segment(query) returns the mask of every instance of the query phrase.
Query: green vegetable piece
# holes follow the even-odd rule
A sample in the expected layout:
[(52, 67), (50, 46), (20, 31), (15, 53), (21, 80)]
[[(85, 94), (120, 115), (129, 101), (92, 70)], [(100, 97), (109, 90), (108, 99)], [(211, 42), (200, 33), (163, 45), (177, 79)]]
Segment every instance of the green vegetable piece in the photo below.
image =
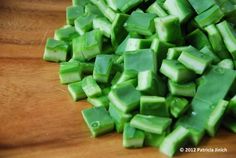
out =
[(69, 47), (65, 42), (56, 40), (49, 38), (46, 43), (44, 54), (43, 58), (45, 61), (58, 62), (66, 61), (67, 60), (68, 52)]
[(170, 157), (172, 157), (178, 150), (179, 152), (180, 147), (184, 147), (184, 146), (187, 142), (189, 138), (189, 130), (183, 127), (179, 126), (168, 135), (167, 136), (163, 141), (160, 146), (160, 151)]
[(165, 41), (170, 43), (174, 43), (177, 44), (182, 43), (183, 39), (179, 21), (178, 17), (171, 15), (164, 17), (159, 17), (154, 19), (155, 23), (156, 31), (160, 39), (160, 40)]
[(128, 148), (138, 148), (143, 147), (145, 135), (143, 131), (136, 129), (129, 125), (131, 124), (127, 123), (126, 123), (124, 127), (123, 140), (123, 147)]
[(124, 40), (127, 35), (127, 33), (124, 27), (123, 26), (126, 21), (127, 20), (129, 16), (125, 14), (121, 14), (117, 13), (115, 18), (112, 23), (111, 32), (111, 42), (114, 47), (116, 47)]
[(87, 125), (88, 126), (93, 137), (96, 137), (103, 134), (110, 132), (114, 129), (114, 122), (107, 111), (105, 107), (93, 107), (88, 109), (82, 110), (82, 115)]
[(61, 84), (65, 84), (72, 83), (77, 81), (81, 81), (82, 77), (82, 67), (79, 62), (64, 62), (60, 64), (59, 76)]
[(124, 113), (115, 106), (112, 104), (110, 104), (109, 107), (109, 113), (113, 120), (114, 120), (115, 124), (115, 126), (116, 132), (120, 133), (123, 132), (124, 127), (125, 123), (127, 123), (131, 120), (132, 116), (133, 115)]
[(199, 51), (206, 55), (210, 57), (211, 57), (212, 61), (214, 64), (219, 62), (220, 60), (220, 58), (210, 49), (206, 46), (207, 47), (204, 47)]
[(235, 58), (236, 60), (236, 31), (233, 30), (232, 26), (230, 26), (230, 24), (226, 21), (224, 21), (222, 22), (218, 24), (217, 23), (217, 28), (218, 28), (223, 38), (224, 44), (225, 42), (226, 47), (231, 54), (234, 60)]
[(170, 112), (173, 117), (176, 118), (180, 117), (189, 107), (189, 105), (190, 105), (188, 100), (187, 99), (173, 96), (169, 96), (167, 99), (166, 103), (169, 108), (170, 108)]
[(222, 11), (226, 16), (230, 15), (235, 11), (236, 11), (235, 5), (236, 3), (234, 2), (229, 1), (231, 0), (227, 1), (229, 0), (215, 0), (217, 5), (219, 6)]
[(224, 127), (225, 127), (234, 133), (236, 133), (236, 125), (235, 118), (229, 116), (225, 116), (227, 117), (224, 117), (223, 123)]
[(122, 83), (131, 79), (136, 79), (138, 74), (137, 73), (136, 71), (130, 70), (126, 70), (124, 71), (123, 71), (121, 75), (117, 81), (116, 84), (118, 84)]
[(233, 71), (234, 67), (234, 63), (233, 60), (229, 59), (225, 59), (223, 60), (217, 64), (219, 65), (217, 66), (227, 69), (232, 69)]
[(147, 132), (145, 132), (145, 137), (144, 144), (145, 146), (160, 147), (160, 145), (164, 139), (166, 135), (166, 132), (165, 132), (162, 134), (155, 134)]
[(120, 11), (125, 13), (131, 10), (131, 9), (135, 7), (141, 3), (142, 3), (143, 0), (128, 0), (130, 1), (124, 0), (117, 0), (117, 6)]
[(213, 6), (207, 10), (203, 12), (197, 16), (195, 17), (195, 21), (197, 22), (200, 27), (204, 27), (211, 24), (215, 24), (219, 22), (224, 16), (224, 14), (219, 7), (220, 6), (215, 5)]
[(135, 110), (139, 107), (140, 96), (141, 96), (140, 92), (136, 90), (134, 86), (129, 84), (119, 84), (117, 87), (112, 89), (108, 95), (108, 97), (111, 103), (115, 105), (116, 107), (122, 111), (122, 112), (127, 113), (131, 112)]
[(115, 18), (116, 17), (116, 13), (109, 7), (107, 5), (104, 1), (105, 0), (98, 0), (100, 1), (96, 0), (90, 0), (90, 2), (91, 2), (98, 7), (101, 12), (102, 12), (104, 16), (112, 22)]
[(159, 38), (155, 37), (154, 38), (152, 41), (151, 48), (154, 52), (156, 56), (157, 60), (157, 69), (159, 69), (162, 63), (163, 59), (165, 59), (166, 58), (168, 49), (175, 46), (175, 45), (162, 41)]
[(136, 11), (134, 12), (132, 12), (128, 19), (124, 25), (124, 26), (128, 32), (136, 32), (141, 35), (145, 35), (149, 36), (152, 35), (155, 30), (154, 23), (154, 19), (156, 16), (155, 14), (149, 13), (143, 13)]
[(219, 101), (210, 115), (208, 121), (207, 120), (206, 130), (210, 136), (215, 136), (217, 130), (219, 126), (225, 112), (228, 105), (228, 101), (222, 100), (220, 101)]
[(183, 83), (181, 82), (185, 82), (192, 81), (196, 76), (194, 72), (188, 69), (182, 64), (179, 61), (175, 60), (170, 60), (164, 59), (166, 60), (163, 60), (160, 70), (160, 72), (166, 76), (173, 81)]
[(102, 92), (101, 88), (99, 86), (93, 78), (92, 76), (89, 76), (85, 77), (82, 81), (82, 88), (87, 96), (90, 97), (94, 97), (101, 96)]
[(73, 7), (74, 6), (84, 6), (90, 2), (90, 0), (72, 0)]
[(197, 13), (199, 14), (205, 11), (211, 7), (211, 6), (215, 5), (215, 1), (213, 0), (196, 0), (198, 1), (194, 0), (188, 0), (188, 1), (192, 6)]
[(178, 61), (191, 70), (198, 74), (203, 74), (207, 67), (211, 64), (212, 60), (212, 58), (208, 55), (204, 54), (197, 50), (193, 51), (186, 51), (186, 50), (182, 52), (178, 59)]
[(73, 40), (73, 58), (78, 60), (81, 61), (89, 60), (95, 57), (97, 56), (95, 55), (101, 54), (102, 42), (102, 35), (101, 31), (97, 30), (93, 30), (93, 31), (88, 32), (81, 36), (74, 39)]
[[(157, 70), (157, 66), (156, 57), (154, 53), (151, 49), (144, 49), (140, 50), (132, 52), (128, 52), (124, 54), (124, 70), (133, 70), (139, 72), (147, 70), (152, 70), (155, 74)], [(146, 64), (143, 64), (144, 63)]]
[(180, 55), (182, 52), (183, 51), (187, 49), (187, 50), (193, 48), (190, 46), (184, 46), (180, 47), (176, 47), (170, 48), (168, 50), (166, 59), (173, 60), (177, 60)]
[(166, 0), (163, 5), (166, 10), (167, 8), (168, 13), (172, 15), (174, 15), (178, 17), (180, 21), (180, 23), (183, 23), (190, 19), (192, 17), (193, 13), (191, 6), (188, 2), (189, 1), (183, 0)]
[(170, 80), (169, 80), (168, 84), (170, 93), (173, 95), (179, 96), (190, 97), (194, 97), (194, 96), (196, 93), (196, 84), (193, 82), (183, 84), (179, 84)]
[(229, 112), (230, 110), (230, 114), (232, 114), (235, 118), (236, 116), (236, 94), (230, 101), (228, 107)]
[(156, 134), (163, 134), (169, 127), (172, 121), (170, 118), (154, 116), (150, 115), (145, 115), (137, 114), (131, 119), (130, 123), (132, 127), (142, 130), (146, 132), (148, 132)]
[[(185, 127), (189, 129), (194, 129), (198, 131), (202, 131), (205, 129), (205, 125), (207, 124), (208, 119), (218, 102), (226, 97), (236, 77), (236, 75), (235, 71), (229, 69), (225, 69), (218, 67), (211, 67), (207, 73), (203, 76), (203, 80), (199, 86), (197, 90), (197, 92), (193, 99), (191, 103), (192, 112), (186, 115), (181, 117), (177, 122), (177, 124)], [(220, 86), (218, 86), (219, 82), (220, 80)]]
[(107, 5), (112, 9), (117, 12), (118, 11), (118, 7), (117, 2), (120, 0), (106, 0)]
[(60, 28), (55, 31), (54, 39), (55, 38), (57, 40), (59, 40), (71, 43), (72, 42), (72, 38), (73, 39), (79, 36), (79, 35), (76, 31), (74, 27), (70, 26), (67, 26)]
[(160, 116), (164, 117), (168, 117), (169, 115), (169, 108), (167, 104), (166, 103), (166, 99), (164, 97), (152, 96), (141, 96), (140, 101), (140, 114), (149, 115)]
[(161, 96), (165, 96), (167, 87), (161, 78), (161, 77), (149, 70), (145, 71), (143, 71), (138, 73), (138, 83), (137, 90), (141, 91), (143, 94), (156, 95)]
[(81, 35), (85, 34), (87, 32), (92, 30), (93, 24), (93, 20), (96, 16), (92, 14), (88, 14), (84, 13), (86, 14), (81, 15), (77, 18), (76, 19), (74, 22), (75, 28), (77, 32)]
[(114, 88), (115, 88), (119, 86), (120, 85), (127, 84), (131, 85), (135, 87), (137, 86), (137, 79), (136, 78), (134, 79), (130, 79), (121, 83), (118, 83), (111, 87)]
[(88, 3), (85, 7), (85, 13), (88, 14), (93, 15), (97, 17), (104, 17), (102, 12), (101, 12), (97, 6), (91, 3)]
[(164, 11), (163, 5), (162, 5), (157, 1), (154, 2), (154, 3), (150, 5), (146, 11), (146, 12), (150, 13), (154, 13), (155, 14), (159, 17), (164, 17), (168, 15), (165, 10)]
[(204, 136), (205, 134), (205, 130), (199, 130), (198, 128), (198, 130), (191, 128), (189, 129), (188, 129), (190, 133), (190, 143), (195, 146), (199, 145), (199, 144)]
[(112, 25), (111, 24), (106, 18), (102, 17), (98, 17), (98, 18), (93, 19), (93, 28), (95, 29), (99, 29), (103, 34), (105, 36), (109, 38), (110, 38), (111, 34), (111, 29)]
[(75, 82), (68, 85), (68, 90), (74, 101), (79, 101), (77, 100), (85, 99), (87, 97), (82, 88), (82, 83), (80, 80), (79, 82)]
[(186, 40), (188, 43), (189, 44), (200, 50), (201, 49), (206, 46), (210, 48), (211, 48), (211, 45), (207, 37), (200, 29), (197, 29), (195, 30), (186, 36)]
[(98, 97), (88, 97), (87, 100), (89, 103), (96, 107), (105, 107), (107, 110), (109, 106), (109, 100), (107, 96), (105, 95), (102, 96)]
[(129, 37), (123, 41), (118, 47), (115, 52), (116, 54), (121, 55), (125, 53), (126, 52), (132, 51), (136, 51), (140, 49), (146, 49), (150, 48), (151, 42), (151, 40), (149, 39), (142, 39)]
[(84, 11), (84, 7), (80, 6), (70, 6), (66, 8), (66, 21), (68, 25), (72, 25), (73, 27), (74, 23), (74, 20), (80, 16), (81, 15), (83, 15)]
[(216, 25), (212, 24), (213, 25), (210, 25), (204, 28), (207, 32), (209, 40), (214, 51), (217, 55), (218, 56), (222, 59), (230, 58), (230, 55), (224, 43), (220, 33), (217, 28)]
[(107, 83), (110, 77), (113, 63), (113, 55), (109, 55), (101, 54), (96, 56), (95, 64), (93, 72), (93, 77), (96, 81), (104, 83)]

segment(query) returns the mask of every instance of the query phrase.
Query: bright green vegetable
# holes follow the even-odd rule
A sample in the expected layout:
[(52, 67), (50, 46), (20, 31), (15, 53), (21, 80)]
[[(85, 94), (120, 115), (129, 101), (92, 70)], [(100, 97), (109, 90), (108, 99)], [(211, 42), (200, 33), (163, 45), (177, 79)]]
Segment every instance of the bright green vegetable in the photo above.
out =
[(166, 133), (160, 134), (155, 134), (147, 132), (145, 132), (145, 136), (144, 145), (146, 146), (159, 147), (162, 142), (166, 136)]
[(142, 130), (146, 132), (148, 132), (156, 134), (163, 134), (169, 127), (172, 121), (170, 118), (165, 117), (161, 117), (149, 115), (145, 115), (137, 114), (131, 119), (130, 123), (132, 127)]
[(74, 20), (84, 13), (84, 7), (82, 6), (69, 6), (71, 7), (67, 7), (66, 10), (66, 20), (68, 25), (72, 25), (73, 27), (74, 23)]
[(82, 115), (87, 125), (88, 126), (93, 137), (97, 137), (97, 136), (110, 132), (114, 129), (114, 122), (105, 108), (106, 107), (93, 107), (88, 109), (82, 110)]
[(187, 99), (183, 98), (181, 98), (173, 96), (169, 96), (167, 99), (166, 103), (167, 105), (170, 109), (170, 111), (171, 115), (175, 117), (176, 118), (177, 118), (183, 114), (189, 107), (189, 101)]
[(102, 44), (102, 35), (101, 31), (97, 30), (93, 30), (93, 31), (88, 32), (81, 36), (73, 39), (73, 58), (82, 61), (89, 60), (96, 57), (96, 55), (101, 54)]
[(234, 69), (234, 62), (230, 59), (226, 59), (222, 60), (222, 61), (218, 63), (218, 66), (226, 69)]
[(190, 5), (187, 0), (166, 0), (163, 5), (166, 10), (167, 8), (168, 13), (172, 15), (174, 15), (178, 17), (181, 23), (183, 23), (190, 19), (192, 17), (193, 13), (192, 9)]
[(209, 40), (214, 51), (221, 59), (230, 58), (230, 55), (225, 46), (222, 38), (219, 31), (218, 30), (216, 26), (217, 25), (211, 24), (213, 25), (210, 25), (206, 27), (205, 28), (205, 29), (207, 32)]
[(113, 63), (113, 58), (112, 60), (113, 56), (112, 55), (108, 55), (102, 54), (101, 55), (97, 55), (95, 60), (95, 64), (93, 72), (93, 77), (96, 81), (100, 82), (107, 83), (110, 77)]
[(98, 0), (100, 1), (96, 0), (90, 0), (90, 2), (91, 2), (98, 7), (101, 12), (102, 12), (104, 16), (112, 22), (115, 18), (116, 14), (110, 7), (108, 7), (104, 1), (105, 0)]
[(90, 97), (94, 97), (101, 96), (102, 92), (101, 88), (99, 86), (93, 78), (92, 76), (89, 76), (85, 77), (82, 81), (82, 88), (87, 96)]
[(193, 82), (182, 84), (177, 83), (170, 80), (169, 80), (168, 84), (170, 93), (173, 95), (179, 96), (190, 97), (194, 97), (194, 96), (196, 93), (196, 84)]
[(170, 43), (181, 44), (183, 39), (182, 34), (178, 17), (170, 15), (168, 16), (155, 18), (155, 23), (156, 31), (160, 39), (160, 40), (165, 41)]
[(93, 27), (94, 29), (98, 29), (102, 31), (103, 35), (109, 38), (110, 38), (111, 34), (111, 29), (112, 25), (111, 24), (106, 18), (102, 17), (98, 18), (93, 19)]
[(114, 47), (118, 47), (116, 46), (118, 45), (124, 40), (127, 35), (127, 33), (124, 27), (123, 26), (126, 21), (127, 20), (129, 16), (125, 14), (121, 14), (117, 13), (114, 20), (113, 19), (112, 25), (111, 38), (111, 42)]
[(108, 96), (111, 103), (115, 105), (118, 109), (125, 113), (128, 113), (133, 111), (137, 109), (139, 105), (140, 97), (141, 96), (140, 92), (136, 90), (134, 86), (129, 84), (121, 84), (115, 88), (113, 88), (110, 92)]
[(95, 15), (89, 14), (85, 14), (81, 15), (77, 18), (76, 19), (74, 22), (75, 28), (77, 32), (81, 35), (85, 34), (87, 32), (91, 31), (93, 26), (93, 20), (95, 17)]
[(58, 62), (66, 61), (67, 60), (68, 52), (69, 47), (65, 42), (52, 39), (49, 38), (46, 43), (43, 59), (47, 61)]
[(186, 50), (182, 52), (178, 59), (178, 61), (191, 70), (198, 74), (203, 74), (203, 73), (206, 69), (211, 63), (212, 62), (212, 58), (208, 55), (204, 54), (197, 50), (193, 51), (188, 51)]
[(217, 23), (223, 18), (224, 14), (221, 10), (217, 5), (215, 5), (213, 6), (207, 10), (203, 12), (202, 13), (195, 17), (195, 21), (197, 22), (200, 27), (204, 27), (211, 24), (215, 24)]
[(120, 11), (126, 13), (127, 12), (141, 3), (143, 0), (128, 0), (130, 1), (124, 0), (117, 0), (117, 6)]
[(146, 11), (146, 12), (151, 13), (153, 13), (160, 17), (163, 17), (168, 15), (164, 9), (163, 8), (163, 4), (159, 4), (161, 3), (159, 1), (155, 1), (152, 5), (150, 5)]
[(130, 124), (126, 123), (124, 127), (123, 140), (123, 146), (127, 148), (139, 148), (143, 146), (145, 135), (143, 131), (136, 129), (130, 126)]
[(146, 49), (150, 48), (151, 42), (151, 40), (150, 39), (146, 39), (134, 38), (128, 36), (117, 48), (115, 53), (119, 55), (121, 55), (127, 52), (132, 51), (136, 51), (140, 49)]
[(124, 25), (124, 26), (128, 32), (137, 32), (138, 34), (150, 36), (154, 31), (155, 30), (154, 23), (154, 19), (156, 16), (155, 14), (149, 13), (144, 13), (136, 11), (129, 16), (129, 17)]
[(56, 62), (61, 62), (59, 76), (62, 84), (68, 84), (68, 91), (74, 101), (85, 99), (95, 107), (81, 111), (84, 119), (94, 137), (116, 130), (117, 134), (123, 132), (123, 146), (127, 148), (139, 148), (145, 146), (160, 147), (160, 151), (171, 157), (186, 144), (197, 146), (207, 132), (211, 136), (215, 135), (221, 123), (228, 129), (235, 133), (236, 129), (235, 117), (236, 113), (236, 63), (236, 0), (119, 0), (73, 0), (73, 5), (67, 8), (66, 17), (66, 24), (55, 31), (54, 39), (48, 39), (45, 49), (44, 60)]
[(165, 96), (166, 92), (166, 88), (165, 84), (162, 79), (161, 79), (159, 75), (156, 74), (149, 70), (145, 71), (143, 71), (138, 73), (138, 83), (137, 90), (141, 91), (143, 94), (156, 95), (161, 96)]
[(187, 142), (189, 138), (189, 130), (185, 128), (180, 126), (181, 127), (178, 127), (174, 130), (168, 135), (167, 136), (161, 144), (160, 147), (160, 151), (170, 157), (171, 157), (181, 148), (179, 147), (184, 147), (184, 146)]
[(215, 1), (213, 0), (188, 0), (188, 1), (198, 14), (199, 14), (205, 11), (211, 7), (211, 6), (215, 5)]
[(140, 101), (140, 113), (146, 115), (153, 115), (157, 116), (168, 117), (169, 115), (169, 108), (167, 104), (166, 103), (166, 99), (164, 97), (150, 96), (141, 96)]
[(218, 128), (220, 124), (220, 122), (224, 113), (225, 112), (228, 105), (228, 101), (220, 100), (222, 101), (219, 101), (210, 115), (208, 121), (207, 120), (206, 130), (210, 136), (215, 136), (216, 132), (216, 131)]
[[(128, 52), (124, 54), (124, 70), (133, 70), (139, 72), (147, 70), (152, 70), (155, 74), (157, 70), (157, 66), (156, 57), (154, 53), (151, 49), (141, 49), (143, 50), (139, 50), (132, 52)], [(144, 63), (146, 64), (143, 64)]]
[(78, 62), (64, 62), (60, 64), (59, 76), (60, 80), (61, 83), (64, 84), (72, 83), (77, 81), (81, 81), (82, 79), (82, 65)]
[(115, 128), (118, 133), (124, 132), (123, 131), (125, 123), (129, 122), (131, 120), (132, 116), (132, 114), (128, 114), (124, 113), (115, 106), (112, 104), (110, 104), (109, 107), (109, 113), (113, 120), (114, 120), (115, 124)]
[(173, 81), (178, 82), (186, 82), (190, 81), (195, 78), (195, 73), (192, 71), (188, 69), (182, 64), (179, 61), (175, 60), (170, 60), (164, 59), (166, 60), (163, 60), (160, 70), (160, 72), (166, 76)]
[(174, 47), (175, 45), (162, 41), (157, 37), (155, 36), (152, 41), (151, 46), (151, 48), (154, 52), (156, 56), (157, 60), (157, 68), (159, 69), (162, 63), (162, 60), (166, 58), (167, 55), (166, 55), (169, 48)]
[(235, 58), (236, 60), (236, 33), (227, 21), (224, 21), (222, 22), (218, 24), (217, 23), (217, 28), (218, 28), (223, 38), (223, 40), (225, 44), (226, 47), (231, 54), (234, 60)]
[(186, 38), (187, 42), (191, 45), (198, 49), (201, 49), (206, 46), (210, 48), (211, 48), (211, 45), (208, 38), (207, 37), (200, 29), (197, 29), (187, 35)]
[(77, 100), (85, 99), (87, 97), (82, 88), (82, 83), (80, 80), (79, 82), (75, 82), (68, 85), (68, 90), (74, 101), (79, 101)]
[(215, 54), (212, 50), (208, 49), (210, 48), (206, 46), (207, 47), (203, 47), (200, 51), (202, 53), (210, 57), (211, 57), (212, 61), (214, 64), (219, 62), (220, 60), (220, 58), (216, 55)]
[(64, 27), (57, 29), (55, 32), (54, 38), (57, 40), (59, 40), (71, 43), (73, 39), (79, 36), (79, 35), (76, 31), (74, 27), (70, 26), (64, 26)]
[(98, 107), (105, 107), (107, 110), (109, 106), (109, 100), (107, 96), (105, 95), (102, 96), (98, 97), (89, 97), (88, 96), (87, 101), (93, 105), (93, 106)]

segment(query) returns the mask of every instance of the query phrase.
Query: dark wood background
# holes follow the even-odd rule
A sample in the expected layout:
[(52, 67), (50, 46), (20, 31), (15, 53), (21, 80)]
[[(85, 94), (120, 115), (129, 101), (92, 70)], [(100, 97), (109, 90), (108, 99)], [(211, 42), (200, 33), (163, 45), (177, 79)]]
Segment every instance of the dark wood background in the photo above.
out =
[[(81, 110), (90, 106), (86, 101), (78, 102), (73, 102), (68, 93), (66, 87), (59, 84), (58, 75), (58, 64), (44, 62), (42, 58), (46, 37), (53, 37), (53, 31), (65, 23), (65, 7), (71, 4), (70, 0), (0, 0), (0, 158), (85, 158), (113, 158), (117, 157), (128, 158), (157, 158), (165, 157), (158, 149), (152, 148), (146, 148), (135, 150), (130, 150), (122, 148), (122, 135), (113, 133), (95, 139), (91, 138), (90, 134), (81, 116)], [(224, 130), (220, 130), (216, 137), (212, 139), (206, 137), (199, 147), (206, 148), (224, 147), (228, 149), (228, 153), (191, 153), (177, 154), (177, 157), (187, 158), (192, 157), (200, 158), (204, 157), (213, 158), (217, 157), (221, 158), (225, 157), (230, 158), (236, 157), (236, 135)]]

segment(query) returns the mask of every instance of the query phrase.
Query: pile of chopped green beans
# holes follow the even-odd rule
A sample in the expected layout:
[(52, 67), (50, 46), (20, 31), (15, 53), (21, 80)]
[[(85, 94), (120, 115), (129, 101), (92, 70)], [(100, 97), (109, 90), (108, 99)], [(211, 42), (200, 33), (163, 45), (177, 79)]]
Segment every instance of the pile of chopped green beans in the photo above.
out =
[(47, 39), (43, 60), (60, 63), (59, 77), (62, 84), (68, 85), (68, 90), (74, 101), (86, 99), (93, 107), (82, 111), (82, 115), (91, 133), (95, 137), (113, 131), (123, 134), (123, 147), (128, 148), (138, 148), (146, 146), (158, 147), (162, 153), (172, 157), (184, 145), (198, 146), (205, 134), (214, 137), (218, 129), (222, 125), (236, 134), (236, 17), (236, 0), (230, 0), (107, 0), (73, 0), (71, 5), (66, 10), (66, 25), (56, 30), (54, 38)]

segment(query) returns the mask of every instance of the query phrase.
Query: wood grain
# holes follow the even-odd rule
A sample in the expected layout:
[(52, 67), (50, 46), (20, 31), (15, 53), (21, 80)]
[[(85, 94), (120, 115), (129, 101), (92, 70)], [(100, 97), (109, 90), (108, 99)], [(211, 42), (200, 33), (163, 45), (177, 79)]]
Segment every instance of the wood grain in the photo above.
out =
[[(159, 152), (158, 149), (150, 148), (145, 148), (137, 150), (129, 150), (122, 147), (122, 135), (112, 133), (95, 139), (91, 138), (90, 134), (81, 116), (81, 110), (90, 106), (89, 104), (84, 101), (74, 103), (68, 94), (66, 87), (59, 84), (58, 75), (58, 65), (42, 61), (41, 57), (43, 53), (44, 45), (46, 38), (53, 35), (53, 31), (64, 24), (65, 20), (65, 10), (66, 6), (70, 5), (70, 0), (1, 0), (0, 5), (0, 101), (0, 158), (40, 158), (44, 157), (49, 158), (106, 158), (115, 157), (132, 158), (162, 158), (166, 157)], [(190, 157), (202, 158), (203, 157), (216, 158), (231, 158), (236, 157), (236, 136), (227, 131), (221, 130), (215, 138), (211, 139), (206, 137), (199, 147), (204, 148), (226, 147), (228, 151), (227, 153), (191, 153), (177, 154), (177, 157), (185, 158)]]

